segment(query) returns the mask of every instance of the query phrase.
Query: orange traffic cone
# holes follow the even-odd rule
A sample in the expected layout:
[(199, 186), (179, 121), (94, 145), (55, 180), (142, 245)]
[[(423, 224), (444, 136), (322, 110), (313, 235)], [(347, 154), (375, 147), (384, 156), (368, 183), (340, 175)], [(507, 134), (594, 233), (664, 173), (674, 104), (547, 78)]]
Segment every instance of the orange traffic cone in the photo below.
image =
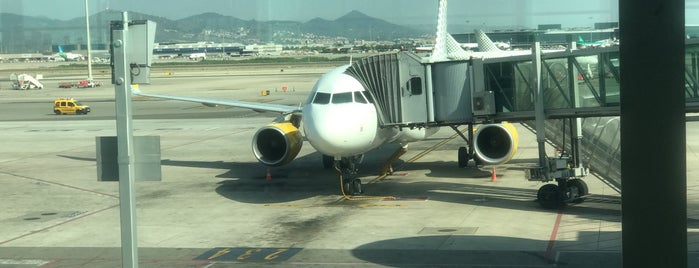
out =
[(267, 169), (266, 177), (266, 181), (271, 181), (272, 179), (270, 171), (270, 168)]
[(497, 176), (495, 167), (492, 168), (491, 178), (491, 182), (493, 182), (497, 181)]

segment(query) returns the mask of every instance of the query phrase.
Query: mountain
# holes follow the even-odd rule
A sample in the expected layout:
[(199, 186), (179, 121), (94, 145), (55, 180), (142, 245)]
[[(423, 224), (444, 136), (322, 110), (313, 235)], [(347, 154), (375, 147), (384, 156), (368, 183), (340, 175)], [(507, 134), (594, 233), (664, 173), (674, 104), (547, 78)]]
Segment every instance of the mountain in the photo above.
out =
[(415, 29), (390, 23), (386, 21), (368, 16), (358, 11), (352, 11), (347, 14), (333, 21), (324, 20), (319, 18), (314, 19), (307, 22), (302, 25), (302, 31), (312, 33), (319, 35), (335, 37), (344, 37), (352, 39), (377, 40), (392, 40), (396, 38), (400, 38), (417, 37), (425, 33)]
[[(305, 22), (287, 21), (268, 21), (246, 20), (214, 13), (205, 13), (176, 20), (129, 11), (129, 20), (150, 20), (157, 23), (156, 43), (175, 42), (230, 42), (246, 44), (265, 43), (272, 42), (284, 45), (309, 44), (322, 40), (342, 39), (353, 40), (387, 41), (403, 38), (419, 38), (434, 32), (421, 29), (416, 29), (390, 23), (386, 21), (368, 16), (358, 11), (352, 11), (334, 20), (328, 20), (317, 18)], [(80, 49), (86, 40), (85, 17), (68, 20), (58, 20), (41, 17), (24, 16), (8, 13), (0, 13), (0, 53), (51, 52), (60, 43), (65, 48)], [(110, 21), (121, 21), (123, 12), (115, 10), (106, 10), (90, 16), (91, 39), (94, 49), (107, 49), (110, 33)]]

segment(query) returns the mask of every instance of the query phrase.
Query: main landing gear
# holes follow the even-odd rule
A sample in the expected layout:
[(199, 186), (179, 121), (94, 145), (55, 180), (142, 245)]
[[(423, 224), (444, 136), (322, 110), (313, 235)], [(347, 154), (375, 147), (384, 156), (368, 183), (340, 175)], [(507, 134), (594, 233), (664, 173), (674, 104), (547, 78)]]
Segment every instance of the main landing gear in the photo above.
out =
[(473, 133), (474, 127), (473, 129), (473, 124), (469, 124), (467, 132), (468, 136), (467, 138), (455, 125), (450, 127), (468, 144), (468, 148), (463, 146), (458, 148), (458, 168), (464, 168), (468, 166), (469, 160), (473, 159), (476, 166), (480, 165), (480, 159), (475, 156), (473, 140), (474, 140)]

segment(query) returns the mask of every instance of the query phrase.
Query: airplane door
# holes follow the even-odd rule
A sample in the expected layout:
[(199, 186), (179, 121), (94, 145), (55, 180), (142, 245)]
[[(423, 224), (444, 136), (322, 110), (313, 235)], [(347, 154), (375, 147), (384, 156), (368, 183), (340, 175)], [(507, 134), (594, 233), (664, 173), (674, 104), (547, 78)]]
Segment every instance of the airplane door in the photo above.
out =
[(426, 71), (425, 65), (421, 64), (418, 59), (409, 54), (401, 53), (399, 55), (400, 69), (399, 78), (400, 84), (401, 108), (401, 118), (402, 123), (424, 123), (428, 121), (428, 107), (425, 81)]

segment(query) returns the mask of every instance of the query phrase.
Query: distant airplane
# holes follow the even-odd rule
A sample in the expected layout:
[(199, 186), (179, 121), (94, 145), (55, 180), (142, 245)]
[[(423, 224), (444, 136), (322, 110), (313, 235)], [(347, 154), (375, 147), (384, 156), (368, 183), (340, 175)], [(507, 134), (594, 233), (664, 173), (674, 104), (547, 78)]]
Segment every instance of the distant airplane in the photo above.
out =
[(584, 47), (606, 47), (611, 45), (615, 42), (609, 39), (594, 41), (586, 41), (580, 36), (578, 36), (578, 40), (577, 44)]
[(191, 60), (205, 60), (206, 58), (206, 52), (202, 52), (200, 53), (191, 53), (188, 58)]
[(84, 56), (80, 54), (68, 52), (64, 52), (62, 48), (62, 46), (58, 45), (58, 49), (59, 51), (58, 56), (59, 56), (68, 61), (74, 61), (83, 60), (84, 58)]

